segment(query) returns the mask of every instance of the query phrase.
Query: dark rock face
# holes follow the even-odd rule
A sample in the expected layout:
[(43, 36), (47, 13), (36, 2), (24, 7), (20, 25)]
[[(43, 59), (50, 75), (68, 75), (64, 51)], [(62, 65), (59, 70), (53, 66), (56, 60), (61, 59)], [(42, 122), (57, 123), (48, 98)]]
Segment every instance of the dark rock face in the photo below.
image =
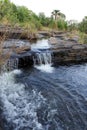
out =
[(8, 67), (5, 67), (9, 70), (11, 70), (15, 68), (17, 69), (18, 68), (23, 68), (24, 67), (33, 65), (33, 57), (31, 56), (33, 56), (31, 51), (31, 47), (29, 41), (25, 40), (22, 40), (22, 41), (18, 39), (9, 39), (3, 43), (3, 48), (4, 52), (3, 50), (3, 55), (5, 55), (9, 54), (10, 55), (9, 60), (7, 60), (6, 66)]
[[(27, 52), (16, 54), (18, 53), (13, 53), (8, 61), (7, 66), (8, 66), (8, 70), (12, 68), (10, 67), (13, 66), (13, 68), (11, 69), (17, 68), (15, 69), (21, 68), (30, 67), (34, 64), (33, 61), (33, 52), (31, 51), (25, 51)], [(9, 64), (9, 62), (10, 62), (10, 63)]]
[(55, 38), (50, 38), (49, 42), (51, 45), (51, 49), (53, 53), (52, 58), (53, 63), (56, 64), (64, 64), (73, 63), (86, 62), (87, 60), (87, 45), (85, 44), (80, 44), (76, 42), (77, 43), (68, 40), (66, 41)]
[[(58, 38), (54, 37), (50, 37), (48, 41), (50, 45), (50, 47), (49, 51), (53, 52), (52, 53), (52, 62), (54, 65), (58, 65), (63, 64), (63, 65), (73, 63), (87, 62), (87, 44), (80, 44), (77, 42), (76, 42), (69, 40), (65, 40)], [(10, 59), (14, 61), (13, 62), (12, 66), (17, 63), (18, 68), (28, 67), (26, 66), (30, 67), (34, 64), (34, 60), (33, 59), (35, 55), (36, 52), (31, 51), (31, 44), (30, 46), (29, 42), (16, 41), (13, 40), (13, 44), (11, 41), (9, 42), (4, 43), (4, 46), (3, 47), (5, 51), (5, 54), (10, 50), (10, 48), (11, 50), (14, 45), (16, 49), (15, 51), (12, 51)]]

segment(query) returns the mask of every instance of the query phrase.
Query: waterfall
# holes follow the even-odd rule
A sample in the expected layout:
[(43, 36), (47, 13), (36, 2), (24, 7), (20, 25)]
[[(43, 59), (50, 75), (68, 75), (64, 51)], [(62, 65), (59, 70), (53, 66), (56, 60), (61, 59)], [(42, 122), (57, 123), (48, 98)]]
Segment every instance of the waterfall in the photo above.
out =
[(9, 59), (7, 63), (7, 66), (9, 70), (18, 69), (18, 60), (19, 62), (18, 58), (13, 58), (15, 59)]
[(10, 59), (12, 58), (8, 59), (8, 60), (2, 67), (2, 71), (9, 71), (7, 70), (11, 71), (15, 69), (19, 69), (18, 68), (19, 59), (18, 58)]
[(36, 52), (36, 53), (33, 59), (34, 61), (34, 65), (40, 65), (45, 64), (43, 65), (50, 64), (51, 64), (51, 53), (47, 51), (45, 52)]
[(36, 44), (32, 44), (31, 49), (34, 53), (33, 59), (34, 65), (35, 66), (43, 66), (50, 65), (50, 67), (52, 62), (51, 61), (51, 51), (49, 50), (50, 48), (50, 46), (47, 39), (41, 39), (43, 40), (38, 40)]
[(51, 56), (51, 52), (49, 51), (43, 51), (45, 52), (41, 51), (39, 52), (35, 52), (35, 54), (33, 58), (34, 63), (34, 67), (42, 71), (49, 72), (50, 74), (53, 70), (53, 67), (51, 67), (52, 63), (52, 62), (51, 58), (52, 60)]

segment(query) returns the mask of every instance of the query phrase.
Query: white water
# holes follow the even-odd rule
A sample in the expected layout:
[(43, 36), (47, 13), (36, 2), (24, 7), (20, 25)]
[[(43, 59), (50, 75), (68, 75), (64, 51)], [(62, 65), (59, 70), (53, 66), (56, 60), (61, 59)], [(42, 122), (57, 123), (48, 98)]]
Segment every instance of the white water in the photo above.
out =
[(7, 73), (2, 74), (0, 77), (0, 98), (4, 106), (3, 111), (3, 113), (7, 121), (15, 126), (14, 130), (17, 130), (23, 128), (33, 128), (33, 130), (39, 129), (37, 130), (43, 130), (42, 126), (38, 121), (37, 114), (36, 116), (36, 111), (40, 106), (42, 102), (45, 102), (45, 100), (41, 94), (34, 90), (30, 93), (27, 91), (25, 91), (25, 85), (20, 83), (15, 83), (15, 75), (21, 74), (21, 71), (19, 70), (14, 70), (14, 71)]
[(38, 42), (36, 44), (32, 44), (31, 49), (32, 47), (33, 52), (34, 50), (36, 54), (34, 58), (33, 57), (34, 63), (34, 67), (37, 69), (42, 71), (43, 72), (52, 73), (54, 69), (53, 69), (52, 65), (51, 56), (51, 52), (47, 50), (48, 48), (49, 50), (50, 46), (47, 39), (43, 39), (43, 40), (36, 41)]
[(44, 72), (51, 73), (53, 72), (53, 69), (51, 59), (51, 53), (49, 52), (43, 52), (39, 53), (36, 53), (36, 58), (34, 60), (34, 64), (35, 68), (36, 68)]
[(43, 64), (41, 65), (38, 66), (38, 65), (35, 66), (37, 69), (43, 71), (41, 72), (52, 73), (54, 69), (54, 68), (50, 66), (52, 65), (48, 64), (43, 65), (45, 64)]
[(44, 40), (38, 40), (37, 43), (33, 43), (31, 47), (32, 50), (43, 49), (49, 49), (50, 47), (49, 43), (48, 45), (48, 40), (46, 39), (42, 39)]
[(47, 64), (51, 64), (51, 53), (49, 52), (39, 52), (41, 53), (36, 53), (34, 60), (34, 65), (39, 64), (37, 65)]

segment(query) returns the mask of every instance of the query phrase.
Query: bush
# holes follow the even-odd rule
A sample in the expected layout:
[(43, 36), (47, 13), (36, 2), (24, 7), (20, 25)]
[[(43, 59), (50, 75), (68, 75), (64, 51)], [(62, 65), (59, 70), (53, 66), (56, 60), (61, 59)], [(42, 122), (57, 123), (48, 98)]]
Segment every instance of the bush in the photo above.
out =
[(67, 28), (67, 22), (61, 19), (62, 20), (58, 20), (57, 25), (58, 29), (62, 30), (66, 30)]
[(86, 16), (80, 24), (79, 22), (79, 30), (82, 32), (87, 33), (87, 18)]

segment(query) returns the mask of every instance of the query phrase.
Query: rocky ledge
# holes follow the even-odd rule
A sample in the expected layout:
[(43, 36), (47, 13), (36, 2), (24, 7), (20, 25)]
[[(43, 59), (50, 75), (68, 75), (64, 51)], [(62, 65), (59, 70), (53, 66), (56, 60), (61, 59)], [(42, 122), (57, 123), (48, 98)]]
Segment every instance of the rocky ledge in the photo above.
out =
[(68, 40), (63, 40), (59, 38), (51, 37), (49, 40), (49, 44), (51, 44), (52, 55), (52, 59), (53, 63), (57, 65), (60, 64), (65, 64), (74, 63), (87, 62), (87, 44), (80, 44), (77, 42), (73, 40), (67, 39)]
[[(72, 39), (66, 39), (66, 40), (62, 38), (58, 37), (50, 37), (48, 40), (48, 41), (50, 45), (49, 51), (51, 51), (52, 55), (52, 63), (55, 65), (64, 65), (68, 64), (75, 63), (87, 62), (87, 44), (80, 44), (76, 41)], [(27, 42), (23, 41), (25, 42), (18, 40), (11, 40), (10, 42), (8, 41), (9, 42), (6, 41), (3, 46), (4, 50), (4, 52), (5, 56), (8, 52), (11, 52), (10, 62), (7, 63), (10, 64), (10, 67), (12, 62), (12, 67), (14, 64), (18, 64), (18, 68), (29, 66), (29, 67), (33, 65), (34, 64), (34, 60), (33, 59), (35, 56), (36, 52), (32, 51), (31, 49), (31, 45), (30, 43), (26, 41)], [(43, 50), (42, 51), (43, 53)]]

